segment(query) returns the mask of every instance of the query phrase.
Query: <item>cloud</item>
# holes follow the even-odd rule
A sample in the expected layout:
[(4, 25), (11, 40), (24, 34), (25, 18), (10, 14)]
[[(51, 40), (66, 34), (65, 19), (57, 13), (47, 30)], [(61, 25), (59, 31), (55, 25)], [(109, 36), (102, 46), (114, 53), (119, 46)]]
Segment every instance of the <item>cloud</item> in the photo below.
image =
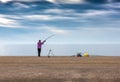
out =
[(95, 27), (90, 27), (88, 28), (77, 28), (80, 30), (84, 31), (88, 31), (92, 32), (90, 31), (97, 32), (109, 32), (114, 31), (115, 32), (119, 31), (120, 33), (120, 28), (110, 27), (97, 28)]
[(8, 18), (8, 15), (0, 15), (0, 21), (1, 19), (0, 23), (0, 27), (5, 27), (14, 28), (18, 28), (20, 26), (18, 22), (15, 20)]
[(43, 26), (42, 28), (49, 31), (50, 32), (57, 34), (67, 34), (69, 32), (66, 30), (64, 30), (57, 27), (51, 26)]
[(88, 16), (92, 16), (101, 15), (105, 15), (112, 14), (116, 13), (116, 12), (112, 10), (113, 11), (101, 10), (89, 10), (83, 15)]
[(113, 10), (113, 8), (117, 9), (115, 8), (119, 9), (120, 7), (120, 3), (111, 3), (103, 5), (105, 8), (112, 8)]
[(3, 4), (4, 3), (11, 1), (16, 1), (29, 2), (42, 1), (46, 1), (54, 3), (58, 3), (67, 4), (77, 4), (75, 3), (79, 4), (77, 3), (82, 3), (86, 0), (0, 0)]
[(82, 3), (86, 0), (45, 0), (53, 3), (57, 3), (68, 4), (75, 4)]
[(44, 25), (40, 26), (42, 28), (36, 28), (39, 30), (44, 30), (48, 32), (50, 32), (54, 34), (67, 34), (68, 32), (68, 30), (64, 30), (59, 28), (60, 27), (51, 26)]
[(27, 15), (23, 17), (31, 20), (52, 20), (54, 18), (50, 15)]
[[(78, 12), (72, 9), (67, 9), (69, 10), (63, 9), (59, 9), (55, 8), (57, 9), (48, 9), (44, 10), (44, 13), (51, 14), (56, 14), (58, 15), (54, 15), (52, 18), (52, 15), (51, 16), (50, 20), (51, 18), (51, 20), (54, 19), (52, 20), (57, 19), (66, 19), (77, 20), (77, 22), (79, 18), (80, 20), (79, 21), (82, 19), (84, 22), (84, 19), (89, 18), (89, 17), (96, 18), (96, 16), (104, 16), (108, 17), (108, 16), (113, 15), (119, 14), (119, 12), (115, 10), (103, 10), (105, 9), (101, 10), (98, 10), (94, 9), (84, 10), (84, 12)], [(111, 18), (113, 16), (110, 17)]]
[(58, 14), (67, 14), (74, 13), (76, 12), (72, 9), (60, 9), (54, 8), (56, 9), (48, 9), (44, 10), (44, 13), (48, 13), (49, 15), (49, 13)]
[(27, 16), (22, 16), (25, 18), (31, 20), (40, 20), (44, 21), (57, 20), (64, 20), (67, 19), (65, 20), (71, 19), (75, 19), (72, 17), (60, 16), (47, 15), (25, 15)]
[(45, 0), (53, 3), (56, 3), (56, 0)]
[(0, 0), (0, 2), (5, 3), (12, 1), (15, 2), (13, 1), (24, 2), (37, 2), (35, 1), (39, 2), (46, 1), (53, 3), (57, 4), (55, 3), (60, 4), (74, 4), (87, 3), (104, 3), (102, 4), (107, 3), (120, 2), (119, 0)]
[(84, 26), (88, 26), (86, 27), (99, 25), (103, 27), (103, 26), (110, 27), (111, 26), (118, 27), (119, 23), (118, 21), (119, 19), (115, 17), (119, 16), (119, 11), (113, 10), (86, 10), (82, 13), (75, 13), (72, 15), (76, 16), (76, 20), (74, 21), (79, 22)]
[(66, 34), (67, 32), (67, 31), (59, 29), (51, 29), (48, 31), (58, 34)]
[(5, 3), (10, 2), (8, 1), (13, 1), (11, 0), (0, 0), (0, 2)]
[(16, 6), (18, 8), (29, 8), (31, 7), (27, 5), (22, 3), (16, 2), (15, 4), (14, 2), (14, 6)]
[(107, 0), (108, 3), (114, 2), (116, 0)]
[(99, 16), (107, 15), (106, 16), (114, 14), (117, 14), (118, 12), (114, 10), (87, 10), (83, 13), (76, 13), (75, 15), (87, 17), (86, 16), (88, 17)]
[[(105, 26), (108, 27), (112, 26), (114, 27), (118, 27), (119, 23), (120, 22), (116, 22), (119, 20), (115, 20), (117, 19), (113, 17), (116, 15), (116, 16), (119, 15), (119, 12), (115, 10), (93, 10), (95, 9), (84, 10), (84, 12), (78, 12), (74, 10), (71, 9), (67, 11), (63, 9), (59, 9), (55, 8), (57, 9), (48, 9), (44, 10), (42, 14), (25, 15), (22, 17), (20, 17), (26, 20), (30, 20), (31, 23), (31, 21), (36, 22), (34, 21), (38, 22), (38, 20), (41, 24), (41, 20), (45, 25), (45, 23), (49, 25), (53, 25), (58, 26), (60, 23), (62, 27), (62, 28), (69, 29), (76, 29), (76, 26), (81, 25), (81, 29), (83, 27), (88, 27), (93, 26), (94, 28), (97, 24), (98, 25), (105, 27)], [(64, 22), (65, 26), (64, 28), (64, 25), (62, 25)], [(71, 13), (66, 13), (66, 12), (70, 12)], [(54, 22), (54, 21), (56, 21), (55, 25)], [(56, 30), (52, 30), (50, 31), (54, 31)], [(50, 24), (51, 22), (53, 24)], [(61, 22), (62, 20), (62, 24)], [(49, 21), (50, 23), (48, 23)], [(75, 28), (72, 28), (73, 27)]]
[(21, 1), (28, 2), (39, 1), (43, 1), (41, 0), (0, 0), (0, 2), (5, 3), (12, 1)]

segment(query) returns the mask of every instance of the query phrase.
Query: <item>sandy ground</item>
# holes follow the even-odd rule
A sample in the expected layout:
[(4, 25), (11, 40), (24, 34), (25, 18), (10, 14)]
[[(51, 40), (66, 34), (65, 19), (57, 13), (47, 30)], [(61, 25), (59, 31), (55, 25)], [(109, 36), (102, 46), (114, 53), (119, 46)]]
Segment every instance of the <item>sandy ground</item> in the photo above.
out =
[(51, 58), (45, 57), (18, 57), (12, 56), (14, 57), (9, 57), (5, 56), (7, 57), (0, 57), (0, 82), (120, 82), (120, 57), (88, 57), (90, 58), (84, 57), (49, 57)]

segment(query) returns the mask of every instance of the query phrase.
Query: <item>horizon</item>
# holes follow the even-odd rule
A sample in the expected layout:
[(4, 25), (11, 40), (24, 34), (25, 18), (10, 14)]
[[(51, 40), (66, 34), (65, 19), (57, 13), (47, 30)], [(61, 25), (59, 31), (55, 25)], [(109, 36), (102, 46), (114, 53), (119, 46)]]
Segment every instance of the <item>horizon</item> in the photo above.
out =
[[(42, 51), (41, 56), (47, 56), (50, 49), (51, 49), (55, 57), (56, 56), (72, 56), (77, 54), (78, 53), (82, 53), (82, 54), (86, 52), (88, 52), (90, 56), (98, 55), (99, 56), (120, 56), (120, 43), (119, 45), (117, 44), (87, 44), (89, 45), (85, 44), (65, 44), (67, 45), (61, 44), (62, 45), (58, 44), (46, 44), (42, 46)], [(13, 44), (10, 44), (6, 45), (1, 45), (0, 48), (0, 56), (37, 56), (37, 48), (36, 44), (17, 44), (11, 45)]]

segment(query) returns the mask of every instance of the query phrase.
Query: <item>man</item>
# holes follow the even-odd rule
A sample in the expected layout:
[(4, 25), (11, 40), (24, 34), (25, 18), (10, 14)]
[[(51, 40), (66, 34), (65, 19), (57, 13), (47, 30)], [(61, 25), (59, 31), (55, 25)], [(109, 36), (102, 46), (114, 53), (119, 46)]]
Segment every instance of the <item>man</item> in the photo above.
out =
[(42, 45), (47, 41), (45, 39), (42, 43), (41, 40), (39, 40), (37, 44), (38, 52), (38, 57), (40, 57)]

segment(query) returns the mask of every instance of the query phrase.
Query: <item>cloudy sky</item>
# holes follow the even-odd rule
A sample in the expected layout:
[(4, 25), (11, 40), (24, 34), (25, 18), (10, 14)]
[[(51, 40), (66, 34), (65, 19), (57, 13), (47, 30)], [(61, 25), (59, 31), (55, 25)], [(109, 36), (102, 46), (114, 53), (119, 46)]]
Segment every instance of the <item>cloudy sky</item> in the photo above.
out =
[(44, 39), (50, 35), (54, 34), (56, 35), (52, 38), (48, 40), (48, 44), (119, 44), (120, 42), (120, 0), (0, 0), (0, 44), (14, 44), (14, 43), (18, 44), (22, 43), (26, 44), (28, 43), (32, 44), (36, 43), (39, 39)]

